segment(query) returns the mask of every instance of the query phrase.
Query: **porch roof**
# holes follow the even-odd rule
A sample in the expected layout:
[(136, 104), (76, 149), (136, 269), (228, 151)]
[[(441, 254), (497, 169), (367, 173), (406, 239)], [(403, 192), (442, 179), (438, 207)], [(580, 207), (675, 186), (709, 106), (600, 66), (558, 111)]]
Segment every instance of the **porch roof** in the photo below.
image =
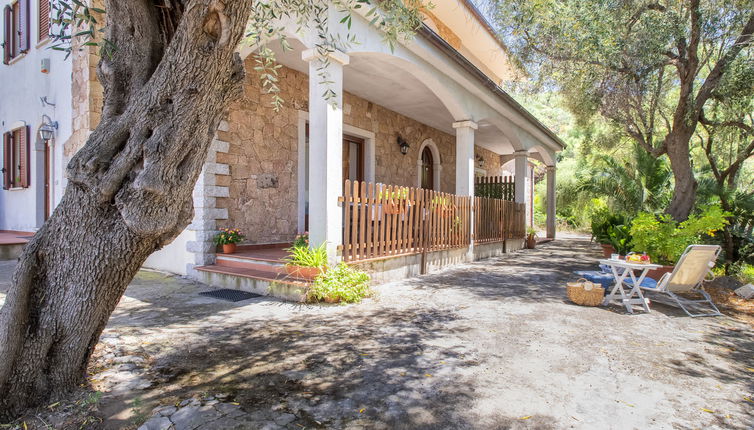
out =
[(532, 114), (469, 60), (425, 24), (423, 24), (418, 33), (471, 74), (493, 93), (501, 99), (507, 104), (511, 106), (539, 129), (547, 135), (563, 149), (567, 146), (554, 132), (542, 123)]

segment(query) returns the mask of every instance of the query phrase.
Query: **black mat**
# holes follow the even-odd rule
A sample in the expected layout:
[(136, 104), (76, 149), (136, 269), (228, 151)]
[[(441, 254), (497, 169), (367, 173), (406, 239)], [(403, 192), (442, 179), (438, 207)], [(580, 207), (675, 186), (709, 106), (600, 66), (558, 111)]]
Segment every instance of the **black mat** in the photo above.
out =
[(200, 292), (199, 294), (205, 296), (219, 299), (233, 302), (237, 302), (250, 299), (252, 298), (261, 297), (261, 295), (238, 290), (226, 289), (211, 290), (213, 291)]

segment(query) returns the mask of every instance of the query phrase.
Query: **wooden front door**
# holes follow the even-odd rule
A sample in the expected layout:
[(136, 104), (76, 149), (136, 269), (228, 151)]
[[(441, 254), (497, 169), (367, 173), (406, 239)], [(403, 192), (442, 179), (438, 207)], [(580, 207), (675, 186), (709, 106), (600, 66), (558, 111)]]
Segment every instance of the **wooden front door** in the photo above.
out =
[(422, 152), (421, 157), (421, 188), (430, 190), (434, 189), (434, 174), (433, 167), (434, 165), (432, 153), (429, 147), (425, 147)]
[(51, 167), (51, 150), (49, 145), (45, 141), (44, 143), (45, 147), (44, 152), (44, 217), (45, 222), (51, 214), (51, 173), (50, 175)]
[(350, 136), (344, 135), (343, 142), (343, 180), (360, 181), (360, 182), (364, 181), (364, 140), (362, 139)]

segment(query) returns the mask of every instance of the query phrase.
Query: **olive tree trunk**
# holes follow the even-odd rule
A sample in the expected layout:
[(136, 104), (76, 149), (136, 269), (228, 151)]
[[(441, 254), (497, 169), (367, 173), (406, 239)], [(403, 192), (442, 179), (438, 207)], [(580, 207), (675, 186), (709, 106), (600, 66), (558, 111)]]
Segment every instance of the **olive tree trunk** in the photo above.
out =
[(97, 72), (104, 89), (104, 107), (101, 123), (67, 167), (69, 184), (59, 206), (25, 248), (13, 275), (12, 285), (0, 314), (0, 418), (12, 418), (27, 408), (63, 395), (82, 381), (89, 358), (108, 319), (139, 267), (151, 253), (173, 240), (189, 223), (193, 214), (192, 191), (220, 118), (230, 101), (239, 94), (244, 69), (235, 49), (243, 35), (252, 0), (136, 0), (126, 1), (110, 0), (106, 2), (107, 29), (104, 36), (116, 46), (111, 55), (104, 55)]

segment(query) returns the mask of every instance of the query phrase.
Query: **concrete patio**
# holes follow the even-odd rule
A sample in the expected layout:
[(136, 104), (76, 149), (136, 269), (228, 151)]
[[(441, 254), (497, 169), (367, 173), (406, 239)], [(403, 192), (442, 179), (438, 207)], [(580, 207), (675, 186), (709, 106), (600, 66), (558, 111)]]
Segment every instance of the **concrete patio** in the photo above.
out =
[[(585, 239), (567, 238), (541, 245), (537, 249), (457, 267), (435, 274), (378, 287), (378, 296), (353, 306), (302, 306), (261, 297), (233, 304), (198, 296), (207, 286), (153, 272), (140, 272), (114, 313), (96, 351), (92, 367), (91, 385), (104, 393), (97, 408), (102, 428), (189, 429), (272, 428), (463, 428), (694, 429), (701, 428), (750, 429), (754, 424), (754, 329), (728, 317), (692, 319), (673, 308), (655, 304), (651, 313), (626, 314), (622, 308), (583, 308), (565, 301), (564, 284), (574, 270), (591, 267), (599, 254)], [(7, 289), (12, 262), (0, 262), (0, 304)]]

